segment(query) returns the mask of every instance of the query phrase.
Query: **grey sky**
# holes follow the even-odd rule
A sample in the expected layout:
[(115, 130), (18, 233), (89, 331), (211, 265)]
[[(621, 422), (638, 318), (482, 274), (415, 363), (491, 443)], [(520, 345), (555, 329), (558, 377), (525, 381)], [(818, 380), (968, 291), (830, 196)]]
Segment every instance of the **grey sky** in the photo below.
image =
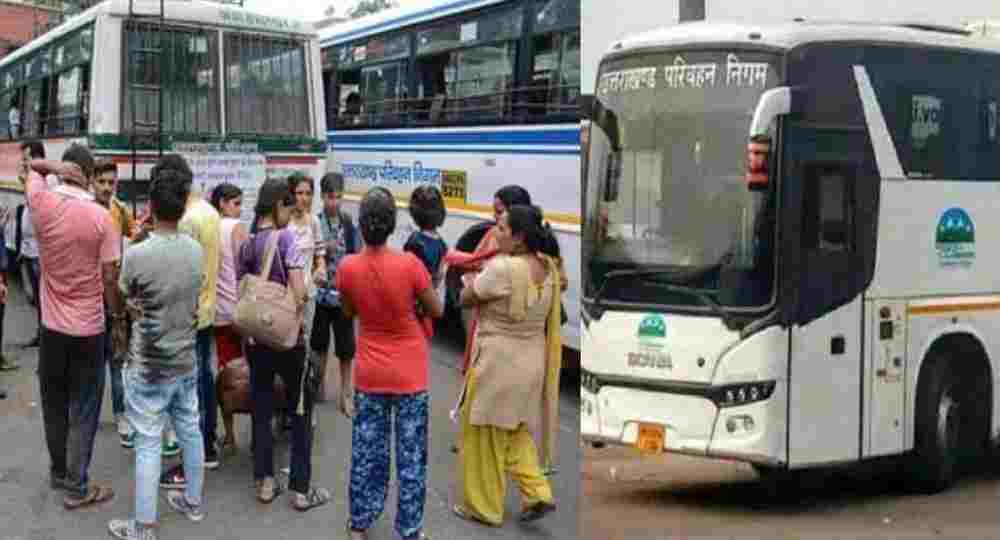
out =
[[(337, 14), (346, 16), (347, 12), (356, 4), (356, 0), (245, 0), (244, 7), (268, 15), (292, 17), (312, 21), (321, 19), (327, 7), (332, 5), (337, 7)], [(420, 0), (398, 0), (399, 6), (407, 6), (420, 2)]]

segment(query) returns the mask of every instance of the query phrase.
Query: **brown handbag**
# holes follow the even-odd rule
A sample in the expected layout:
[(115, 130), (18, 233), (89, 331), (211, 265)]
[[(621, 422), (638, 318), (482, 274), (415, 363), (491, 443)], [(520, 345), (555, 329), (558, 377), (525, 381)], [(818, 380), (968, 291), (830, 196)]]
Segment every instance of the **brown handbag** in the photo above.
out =
[[(244, 358), (237, 358), (226, 364), (225, 368), (220, 372), (216, 382), (220, 405), (223, 411), (230, 414), (252, 414), (252, 394), (250, 384), (250, 373), (248, 364)], [(288, 409), (286, 386), (279, 376), (275, 378), (274, 387), (274, 401), (276, 410)]]

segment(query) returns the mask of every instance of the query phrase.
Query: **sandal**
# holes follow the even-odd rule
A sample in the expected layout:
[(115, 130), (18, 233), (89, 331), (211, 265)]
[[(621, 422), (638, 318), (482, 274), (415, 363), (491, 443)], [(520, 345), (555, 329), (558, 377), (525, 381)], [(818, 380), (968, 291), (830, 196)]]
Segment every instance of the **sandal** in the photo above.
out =
[(456, 503), (452, 508), (453, 513), (462, 519), (471, 522), (492, 527), (499, 527), (499, 524), (490, 523), (475, 515), (463, 506)]
[(282, 490), (272, 477), (268, 477), (257, 481), (256, 490), (256, 497), (261, 503), (268, 504), (272, 503), (276, 497), (280, 494)]
[(290, 502), (293, 509), (302, 512), (321, 506), (327, 503), (331, 500), (331, 495), (327, 489), (312, 487), (307, 493), (301, 493), (293, 492)]
[(524, 510), (520, 517), (520, 522), (528, 522), (535, 521), (556, 510), (556, 505), (550, 502), (543, 502), (543, 501), (534, 504)]
[(368, 540), (367, 531), (357, 531), (352, 529), (349, 520), (345, 526), (347, 532), (351, 540)]
[(114, 497), (114, 492), (111, 487), (101, 486), (91, 486), (88, 490), (87, 494), (82, 498), (68, 496), (64, 497), (64, 507), (68, 510), (73, 510), (106, 502)]

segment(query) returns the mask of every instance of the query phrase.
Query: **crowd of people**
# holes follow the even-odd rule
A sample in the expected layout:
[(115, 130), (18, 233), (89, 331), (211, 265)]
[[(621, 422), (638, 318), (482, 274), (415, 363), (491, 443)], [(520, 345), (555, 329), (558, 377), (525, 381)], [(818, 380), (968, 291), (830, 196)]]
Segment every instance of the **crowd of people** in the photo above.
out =
[[(508, 474), (523, 494), (521, 520), (532, 521), (556, 510), (548, 475), (553, 472), (563, 317), (560, 299), (567, 283), (555, 237), (525, 189), (508, 185), (494, 199), (495, 222), (472, 254), (450, 248), (438, 232), (448, 215), (439, 189), (428, 184), (412, 191), (409, 211), (417, 229), (399, 250), (387, 244), (397, 225), (396, 197), (380, 186), (363, 195), (356, 219), (341, 207), (345, 179), (330, 172), (319, 181), (323, 211), (313, 216), (314, 179), (297, 172), (287, 179), (268, 179), (258, 190), (251, 227), (240, 222), (243, 193), (236, 185), (220, 184), (209, 195), (193, 191), (194, 172), (180, 154), (164, 155), (151, 170), (148, 215), (137, 219), (117, 197), (117, 165), (93, 158), (85, 147), (74, 145), (57, 161), (46, 160), (41, 143), (26, 141), (20, 177), (27, 198), (23, 210), (0, 218), (15, 222), (17, 258), (27, 262), (38, 306), (40, 390), (52, 488), (63, 491), (66, 510), (106, 503), (115, 490), (88, 477), (106, 378), (110, 374), (113, 411), (121, 446), (135, 449), (135, 515), (109, 521), (110, 534), (119, 539), (156, 539), (160, 488), (168, 504), (194, 522), (204, 519), (204, 470), (212, 470), (237, 449), (232, 407), (227, 407), (236, 370), (246, 369), (256, 500), (267, 505), (287, 490), (290, 508), (305, 512), (329, 503), (332, 492), (313, 483), (314, 404), (335, 394), (339, 411), (352, 420), (348, 533), (362, 540), (384, 510), (393, 460), (398, 482), (397, 538), (423, 538), (428, 456), (430, 340), (444, 309), (444, 277), (448, 267), (462, 271), (461, 305), (472, 319), (462, 369), (464, 385), (453, 415), (461, 487), (453, 511), (457, 517), (490, 526), (502, 525)], [(274, 421), (292, 433), (287, 485), (275, 479)], [(339, 364), (339, 384), (327, 380), (326, 359), (331, 346)], [(181, 454), (180, 464), (161, 472), (162, 458)], [(529, 427), (540, 418), (541, 453)], [(219, 407), (225, 429), (221, 442), (216, 440)], [(17, 364), (0, 358), (0, 369), (17, 369)], [(23, 229), (30, 230), (31, 248), (25, 250)], [(2, 281), (0, 297), (6, 303), (7, 283)], [(0, 266), (9, 267), (5, 249)]]

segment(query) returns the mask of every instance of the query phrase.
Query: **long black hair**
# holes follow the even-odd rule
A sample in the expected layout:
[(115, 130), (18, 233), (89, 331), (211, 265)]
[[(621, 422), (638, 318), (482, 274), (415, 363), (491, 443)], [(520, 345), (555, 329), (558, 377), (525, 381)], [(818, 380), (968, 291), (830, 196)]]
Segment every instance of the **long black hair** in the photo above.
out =
[(211, 203), (221, 214), (222, 210), (222, 203), (242, 196), (243, 194), (242, 190), (236, 185), (229, 183), (221, 183), (214, 188), (210, 196)]
[(560, 250), (558, 242), (549, 224), (544, 222), (542, 210), (538, 206), (516, 204), (507, 209), (507, 219), (512, 235), (523, 234), (526, 246), (531, 253), (542, 253), (556, 258), (560, 258)]
[(393, 233), (396, 223), (396, 209), (395, 198), (389, 190), (383, 187), (374, 187), (365, 194), (360, 204), (358, 223), (365, 243), (370, 246), (380, 246), (385, 244), (389, 236)]
[(444, 223), (447, 213), (442, 194), (436, 186), (430, 185), (423, 185), (414, 189), (411, 195), (409, 203), (409, 212), (415, 224), (422, 230), (438, 228)]
[(495, 194), (495, 198), (499, 199), (507, 209), (516, 205), (532, 205), (530, 193), (524, 188), (518, 185), (508, 185), (499, 189)]
[(269, 216), (274, 216), (279, 202), (284, 201), (288, 202), (291, 198), (288, 187), (288, 180), (273, 178), (264, 182), (260, 188), (257, 201), (254, 208), (255, 216), (251, 229), (251, 233), (255, 234), (259, 229), (259, 221), (262, 217)]

